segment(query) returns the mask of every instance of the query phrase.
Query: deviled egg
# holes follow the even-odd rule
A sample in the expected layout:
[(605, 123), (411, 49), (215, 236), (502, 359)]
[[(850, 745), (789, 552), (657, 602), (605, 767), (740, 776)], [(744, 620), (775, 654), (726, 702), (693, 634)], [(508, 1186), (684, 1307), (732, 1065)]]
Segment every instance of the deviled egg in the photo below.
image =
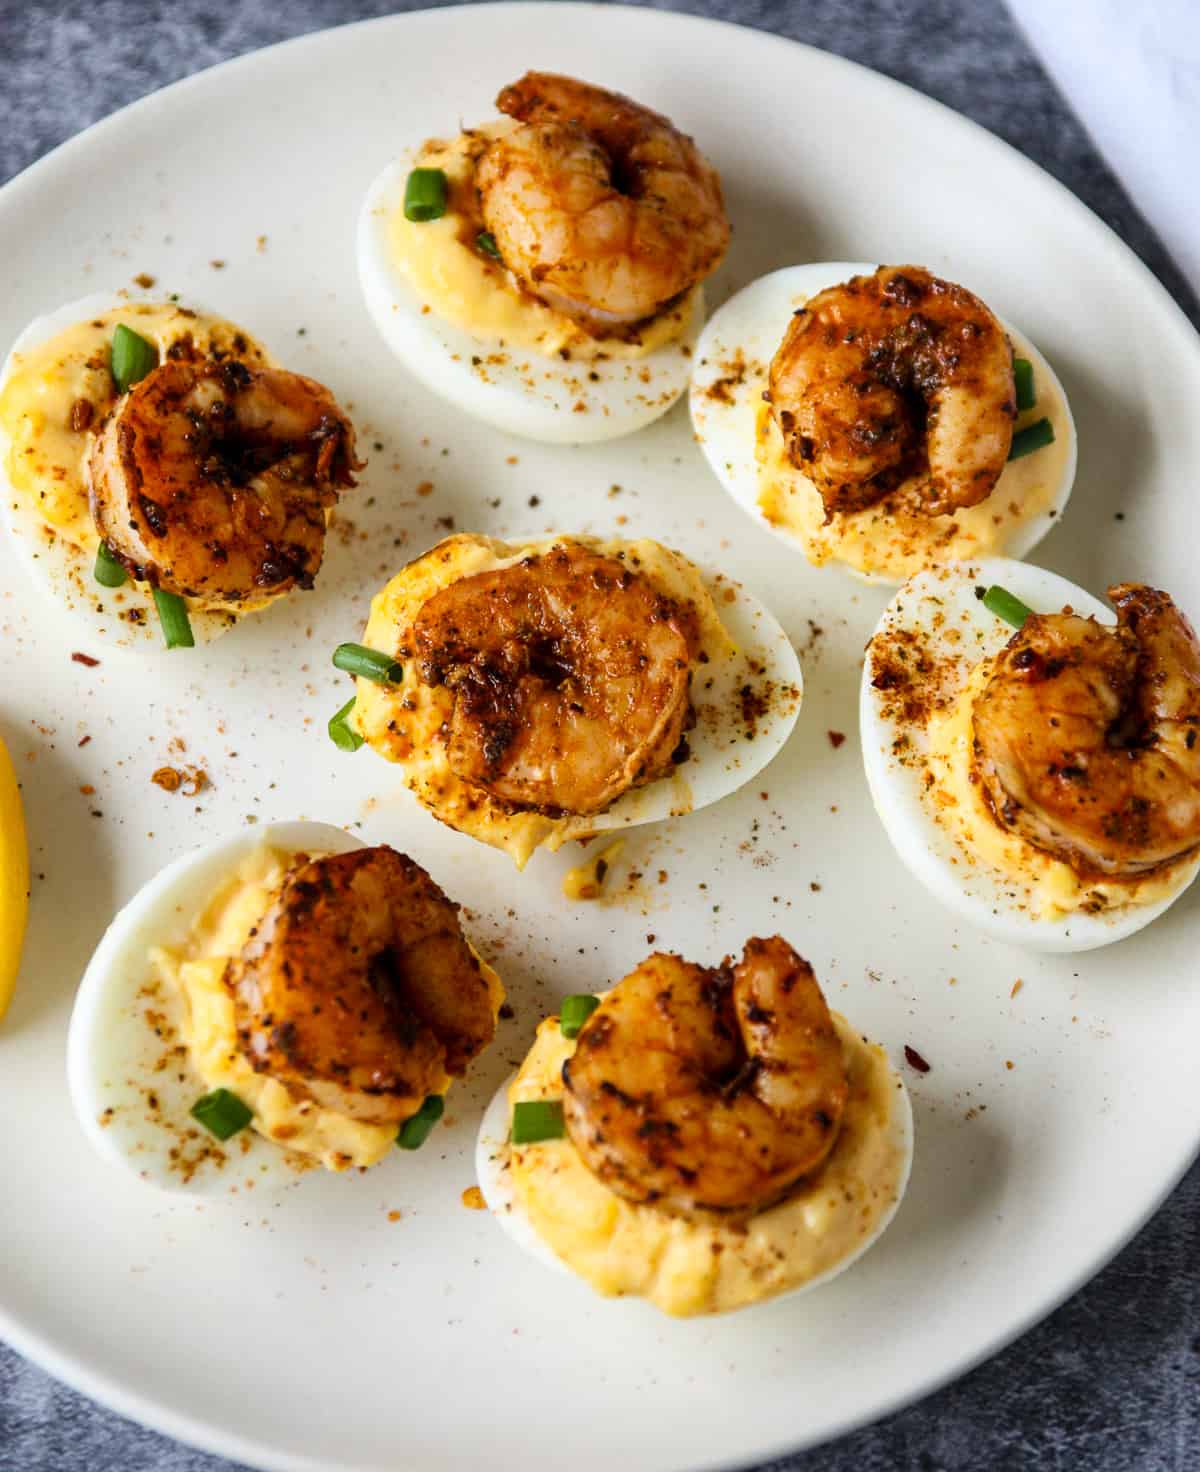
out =
[(388, 346), (415, 377), (467, 413), (514, 434), (551, 442), (595, 442), (630, 434), (663, 415), (686, 389), (694, 343), (705, 318), (701, 283), (720, 263), (730, 238), (719, 178), (693, 142), (662, 116), (625, 97), (567, 77), (531, 72), (498, 94), (500, 119), (409, 150), (383, 170), (368, 192), (359, 220), (357, 261), (367, 308)]
[(894, 1215), (907, 1185), (914, 1148), (908, 1092), (884, 1053), (828, 1008), (811, 968), (783, 939), (749, 939), (741, 959), (711, 970), (660, 952), (649, 957), (605, 995), (569, 997), (538, 1029), (535, 1043), (514, 1078), (499, 1091), (485, 1117), (477, 1144), (476, 1169), (487, 1204), (510, 1236), (548, 1265), (576, 1273), (604, 1296), (642, 1295), (668, 1314), (683, 1316), (728, 1311), (821, 1284), (847, 1268), (877, 1240)]
[(1108, 589), (1114, 612), (1074, 584), (1039, 568), (1003, 558), (927, 570), (907, 582), (888, 607), (867, 649), (859, 714), (866, 774), (876, 809), (902, 861), (938, 899), (979, 928), (1016, 945), (1043, 951), (1081, 951), (1116, 941), (1146, 926), (1178, 897), (1200, 870), (1200, 643), (1168, 595), (1135, 583)]
[(417, 863), (386, 846), (372, 847), (326, 823), (278, 823), (224, 840), (180, 858), (144, 887), (114, 919), (89, 964), (74, 1006), (68, 1038), (68, 1079), (72, 1101), (85, 1134), (101, 1154), (159, 1188), (217, 1195), (252, 1185), (283, 1184), (317, 1165), (335, 1171), (373, 1166), (397, 1148), (417, 1149), (441, 1115), (444, 1092), (492, 1038), (504, 993), (499, 979), (463, 936), (455, 906)]
[(1002, 553), (1022, 558), (1045, 536), (1065, 508), (1076, 473), (1076, 434), (1064, 391), (1048, 363), (1024, 333), (1001, 321), (975, 295), (920, 268), (819, 263), (778, 270), (740, 291), (710, 319), (697, 348), (689, 401), (697, 439), (716, 476), (741, 507), (817, 565), (835, 561), (869, 582), (897, 584), (926, 566)]
[(362, 644), (341, 646), (333, 661), (357, 677), (357, 695), (331, 722), (330, 735), (347, 750), (366, 742), (400, 769), (417, 799), (445, 824), (508, 853), (521, 868), (540, 845), (554, 851), (570, 840), (679, 815), (716, 801), (752, 778), (783, 745), (797, 719), (803, 682), (796, 654), (772, 615), (737, 583), (702, 571), (680, 554), (649, 540), (632, 542), (568, 536), (510, 544), (470, 533), (451, 536), (400, 571), (374, 599)]
[(352, 424), (322, 384), (280, 368), (250, 333), (221, 317), (180, 305), (91, 296), (36, 320), (17, 339), (0, 374), (0, 481), (11, 538), (31, 574), (57, 606), (85, 620), (97, 638), (119, 647), (176, 648), (207, 641), (294, 588), (310, 588), (321, 563), (328, 516), (357, 467)]

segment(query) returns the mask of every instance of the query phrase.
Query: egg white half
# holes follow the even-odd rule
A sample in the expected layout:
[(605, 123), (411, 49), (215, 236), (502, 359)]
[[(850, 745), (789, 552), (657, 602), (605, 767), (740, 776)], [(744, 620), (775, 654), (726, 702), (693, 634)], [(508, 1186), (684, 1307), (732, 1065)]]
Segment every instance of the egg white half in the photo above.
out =
[(511, 1239), (545, 1266), (561, 1274), (570, 1275), (570, 1270), (537, 1233), (528, 1217), (516, 1202), (508, 1166), (511, 1113), (508, 1090), (517, 1077), (514, 1071), (494, 1094), (484, 1114), (476, 1141), (475, 1162), (477, 1180), (489, 1209)]
[[(15, 552), (35, 584), (59, 613), (69, 620), (77, 636), (83, 627), (96, 642), (110, 649), (134, 652), (140, 657), (167, 653), (150, 586), (129, 580), (120, 588), (110, 589), (94, 581), (94, 558), (51, 530), (26, 501), (15, 492), (3, 469), (7, 447), (0, 443), (0, 508)], [(13, 369), (15, 354), (31, 350), (74, 325), (137, 302), (118, 295), (94, 294), (67, 304), (32, 321), (15, 340), (0, 372), (0, 391)], [(237, 620), (226, 614), (189, 609), (189, 620), (197, 646), (207, 644), (229, 630)], [(212, 311), (189, 299), (188, 305), (199, 311)], [(130, 621), (130, 610), (140, 611), (140, 621)]]
[[(732, 499), (763, 528), (795, 548), (804, 546), (796, 532), (767, 520), (759, 506), (760, 478), (756, 449), (756, 418), (767, 383), (767, 373), (792, 315), (813, 295), (859, 275), (873, 275), (877, 266), (864, 263), (824, 262), (784, 268), (764, 276), (733, 296), (711, 317), (697, 344), (689, 398), (691, 416), (698, 441), (711, 468)], [(1077, 459), (1076, 433), (1064, 389), (1047, 361), (1023, 333), (1003, 321), (1016, 354), (1033, 362), (1035, 382), (1051, 383), (1061, 397), (1069, 430), (1069, 443), (1062, 476), (1052, 506), (1015, 526), (1004, 552), (1013, 558), (1024, 557), (1041, 541), (1061, 516), (1074, 482)], [(837, 564), (864, 582), (896, 586), (902, 580), (881, 574), (866, 574), (844, 564)], [(748, 367), (740, 383), (729, 381), (729, 364), (739, 356)], [(709, 391), (722, 378), (728, 382), (720, 397), (712, 397)]]
[[(735, 580), (703, 568), (698, 569), (733, 648), (730, 658), (694, 666), (690, 694), (696, 722), (684, 735), (691, 754), (670, 775), (627, 791), (602, 813), (570, 819), (571, 830), (556, 842), (553, 834), (535, 844), (554, 847), (569, 841), (682, 816), (721, 800), (758, 775), (782, 748), (795, 728), (803, 698), (803, 676), (798, 656), (782, 627), (763, 603)], [(762, 711), (748, 724), (742, 711), (744, 689), (762, 694)], [(513, 856), (520, 867), (526, 860)]]
[(695, 292), (692, 313), (678, 339), (637, 359), (604, 358), (563, 361), (511, 346), (500, 353), (495, 339), (478, 338), (430, 310), (392, 261), (387, 223), (403, 205), (405, 186), (415, 155), (410, 151), (387, 166), (369, 187), (358, 221), (357, 248), (359, 277), (368, 312), (389, 348), (412, 375), (435, 393), (473, 417), (513, 434), (549, 443), (593, 443), (630, 435), (664, 415), (687, 389), (693, 350), (704, 321), (703, 292)]
[[(1177, 867), (1172, 892), (1156, 902), (1100, 912), (1038, 917), (1021, 903), (1012, 880), (983, 862), (964, 862), (964, 852), (953, 832), (937, 820), (924, 779), (925, 763), (898, 761), (893, 744), (904, 736), (923, 754), (927, 747), (925, 732), (906, 726), (898, 715), (889, 712), (887, 695), (872, 686), (872, 662), (869, 654), (864, 666), (860, 697), (860, 727), (865, 770), (874, 806), (902, 862), (937, 899), (966, 921), (996, 938), (1031, 950), (1063, 953), (1090, 950), (1119, 940), (1145, 927), (1179, 897), (1200, 871), (1200, 858)], [(963, 674), (1004, 647), (1015, 632), (1013, 626), (990, 612), (976, 597), (975, 587), (1000, 584), (1036, 612), (1058, 612), (1068, 604), (1078, 613), (1112, 626), (1116, 621), (1112, 609), (1062, 577), (1035, 566), (1005, 558), (993, 558), (920, 573), (907, 582), (886, 609), (875, 631), (878, 636), (898, 629), (915, 630), (939, 665), (953, 661)]]
[[(499, 1088), (485, 1112), (477, 1138), (475, 1160), (477, 1178), (486, 1203), (505, 1233), (520, 1247), (545, 1266), (561, 1274), (576, 1276), (539, 1235), (515, 1197), (509, 1167), (511, 1109), (509, 1090), (517, 1075), (514, 1071)], [(893, 1065), (892, 1078), (895, 1088), (888, 1130), (902, 1163), (896, 1197), (876, 1223), (875, 1229), (839, 1262), (802, 1285), (764, 1301), (797, 1297), (825, 1284), (847, 1270), (875, 1244), (893, 1220), (907, 1190), (914, 1157), (914, 1127), (911, 1099), (900, 1075)]]
[[(149, 881), (114, 917), (84, 973), (70, 1020), (67, 1049), (67, 1081), (72, 1104), (88, 1140), (103, 1158), (163, 1190), (213, 1197), (234, 1195), (251, 1181), (256, 1189), (293, 1184), (304, 1170), (289, 1153), (247, 1126), (225, 1146), (226, 1164), (203, 1158), (186, 1183), (171, 1158), (184, 1131), (203, 1129), (190, 1118), (190, 1109), (207, 1090), (186, 1059), (177, 1067), (157, 1069), (165, 1048), (145, 1019), (147, 999), (138, 995), (152, 973), (149, 952), (156, 946), (183, 947), (193, 920), (220, 886), (250, 854), (265, 845), (292, 852), (348, 852), (365, 846), (362, 840), (332, 825), (308, 821), (255, 826), (184, 855)], [(154, 1011), (165, 1013), (177, 1035), (184, 1003), (165, 988), (153, 1001)], [(149, 1118), (144, 1098), (147, 1087), (157, 1095), (157, 1116)]]

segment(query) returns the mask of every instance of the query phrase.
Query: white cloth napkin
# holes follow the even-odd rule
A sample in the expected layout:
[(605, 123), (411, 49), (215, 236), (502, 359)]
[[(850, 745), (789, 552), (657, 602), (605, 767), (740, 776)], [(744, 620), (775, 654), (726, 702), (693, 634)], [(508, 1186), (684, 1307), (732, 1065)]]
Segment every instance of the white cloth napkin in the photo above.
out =
[(1157, 232), (1194, 289), (1200, 294), (1200, 0), (1007, 0), (1011, 10), (1038, 55), (1130, 195)]

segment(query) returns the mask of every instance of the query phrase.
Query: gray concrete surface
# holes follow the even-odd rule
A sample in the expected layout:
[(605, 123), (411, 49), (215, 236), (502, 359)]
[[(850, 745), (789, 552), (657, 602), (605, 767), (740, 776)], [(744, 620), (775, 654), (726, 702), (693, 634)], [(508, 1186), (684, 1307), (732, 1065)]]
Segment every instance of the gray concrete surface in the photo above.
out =
[[(826, 1448), (771, 1465), (770, 1472), (948, 1472), (1000, 1468), (1008, 1472), (1194, 1472), (1200, 1465), (1200, 1173), (1197, 1165), (1139, 1237), (1080, 1294), (997, 1358), (922, 1403)], [(949, 104), (1003, 137), (1068, 185), (1141, 255), (1199, 325), (1197, 305), (1163, 250), (1039, 67), (999, 0), (698, 0), (661, 7), (713, 15), (801, 39), (875, 67)], [(61, 141), (129, 101), (205, 66), (296, 34), (412, 6), (351, 0), (294, 0), (290, 3), (105, 0), (39, 5), (0, 0), (0, 180), (9, 178)], [(0, 1472), (235, 1472), (233, 1464), (185, 1449), (90, 1403), (0, 1345)]]

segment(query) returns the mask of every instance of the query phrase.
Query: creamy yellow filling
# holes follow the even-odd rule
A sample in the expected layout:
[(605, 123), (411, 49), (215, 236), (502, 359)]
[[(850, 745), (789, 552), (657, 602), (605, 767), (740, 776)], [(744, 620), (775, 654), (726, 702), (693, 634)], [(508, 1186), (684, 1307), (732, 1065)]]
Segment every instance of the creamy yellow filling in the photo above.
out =
[(447, 212), (437, 221), (410, 222), (398, 206), (387, 223), (391, 261), (433, 313), (481, 339), (493, 341), (500, 347), (529, 350), (543, 357), (640, 359), (680, 337), (696, 311), (701, 287), (694, 287), (678, 303), (637, 327), (636, 335), (598, 339), (588, 334), (574, 320), (546, 305), (519, 287), (502, 264), (481, 254), (473, 243), (483, 226), (476, 201), (475, 168), (487, 143), (517, 126), (507, 118), (446, 140), (428, 140), (417, 154), (415, 166), (443, 170), (449, 183)]
[(94, 553), (99, 540), (89, 509), (85, 462), (95, 432), (117, 397), (109, 369), (109, 352), (114, 328), (121, 322), (158, 347), (161, 362), (171, 345), (189, 336), (200, 353), (231, 353), (252, 366), (272, 362), (264, 348), (233, 323), (172, 304), (128, 303), (65, 329), (39, 345), (14, 353), (0, 392), (0, 462), (13, 491), (52, 531), (86, 552)]
[(612, 864), (623, 848), (625, 840), (617, 839), (595, 854), (567, 870), (563, 877), (561, 887), (564, 898), (573, 901), (590, 901), (598, 899), (603, 892), (605, 881)]
[[(669, 1314), (681, 1316), (730, 1311), (799, 1287), (837, 1267), (869, 1241), (896, 1202), (906, 1179), (909, 1157), (906, 1131), (896, 1126), (900, 1084), (880, 1047), (866, 1042), (835, 1012), (834, 1021), (842, 1040), (850, 1089), (836, 1143), (824, 1164), (784, 1200), (741, 1225), (676, 1218), (654, 1207), (625, 1201), (602, 1184), (584, 1163), (569, 1137), (509, 1149), (514, 1202), (540, 1237), (566, 1265), (606, 1296), (641, 1295)], [(563, 1037), (557, 1016), (540, 1023), (536, 1041), (510, 1088), (510, 1101), (562, 1098), (562, 1064), (573, 1055), (576, 1043)]]
[(1018, 429), (1041, 418), (1049, 418), (1055, 430), (1055, 442), (1008, 464), (987, 500), (947, 516), (931, 517), (890, 513), (878, 506), (852, 513), (838, 513), (826, 524), (824, 504), (814, 484), (790, 463), (781, 432), (765, 402), (757, 408), (755, 422), (760, 508), (766, 520), (795, 534), (814, 566), (837, 560), (861, 573), (902, 581), (929, 565), (1003, 554), (1022, 525), (1047, 513), (1056, 503), (1070, 451), (1072, 432), (1064, 398), (1044, 375), (1038, 375), (1036, 405), (1020, 418)]
[[(593, 818), (579, 816), (552, 818), (531, 812), (511, 812), (481, 789), (464, 782), (450, 770), (444, 732), (453, 713), (454, 696), (448, 689), (422, 684), (413, 660), (407, 659), (401, 684), (387, 688), (360, 678), (351, 722), (379, 754), (402, 767), (405, 781), (420, 801), (447, 825), (508, 853), (521, 868), (540, 845), (554, 852), (566, 842), (590, 836), (595, 831)], [(554, 538), (509, 544), (471, 533), (449, 538), (396, 575), (374, 598), (363, 641), (368, 647), (394, 654), (411, 644), (411, 629), (421, 608), (437, 592), (464, 577), (505, 567), (527, 556), (545, 552), (564, 539)], [(650, 540), (627, 542), (581, 537), (571, 539), (607, 556), (621, 556), (627, 566), (647, 577), (659, 592), (695, 609), (700, 629), (698, 659), (712, 663), (729, 659), (736, 652), (697, 569), (685, 557)], [(691, 809), (691, 791), (682, 775), (659, 779), (675, 788), (671, 811), (681, 813)]]
[[(227, 963), (240, 952), (278, 894), (295, 856), (264, 845), (248, 856), (216, 891), (194, 921), (186, 944), (178, 950), (156, 946), (149, 954), (155, 971), (183, 997), (185, 1016), (180, 1030), (192, 1064), (205, 1089), (228, 1088), (255, 1112), (251, 1126), (266, 1138), (333, 1171), (370, 1166), (383, 1159), (394, 1146), (398, 1127), (366, 1124), (292, 1094), (282, 1083), (254, 1070), (239, 1047), (233, 998), (224, 980)], [(504, 995), (496, 973), (481, 960), (480, 965), (497, 1010)], [(434, 1092), (445, 1093), (453, 1080), (446, 1074)]]
[(975, 703), (991, 675), (993, 661), (987, 658), (975, 666), (958, 698), (929, 719), (927, 767), (934, 780), (924, 793), (939, 822), (955, 836), (968, 865), (984, 864), (1011, 884), (1019, 902), (1034, 918), (1059, 919), (1080, 911), (1093, 913), (1129, 906), (1156, 904), (1177, 891), (1184, 875), (1194, 870), (1197, 860), (1187, 860), (1141, 877), (1125, 881), (1081, 878), (1072, 867), (1000, 826), (996, 820), (975, 775), (972, 716)]

